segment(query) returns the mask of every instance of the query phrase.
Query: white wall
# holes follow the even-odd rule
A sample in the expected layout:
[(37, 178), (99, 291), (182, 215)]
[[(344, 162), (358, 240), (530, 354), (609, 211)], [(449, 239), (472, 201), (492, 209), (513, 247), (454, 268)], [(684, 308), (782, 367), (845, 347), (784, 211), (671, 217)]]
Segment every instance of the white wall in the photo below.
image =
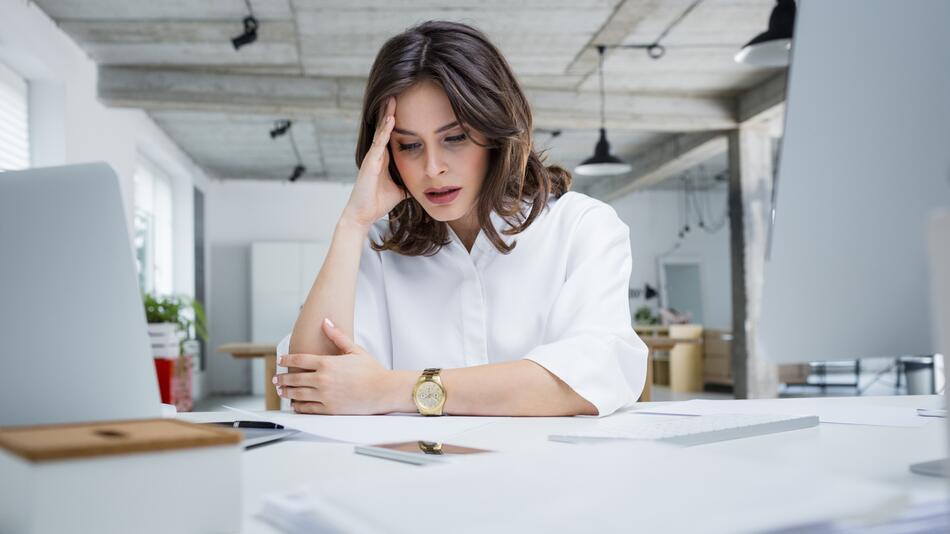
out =
[[(215, 181), (208, 187), (206, 240), (212, 257), (209, 266), (211, 281), (208, 313), (211, 331), (211, 349), (227, 342), (258, 341), (251, 339), (250, 244), (256, 241), (330, 241), (337, 221), (349, 197), (352, 184), (260, 181)], [(233, 360), (229, 355), (211, 352), (209, 363), (210, 390), (215, 393), (245, 393), (251, 390), (251, 365), (246, 361)], [(288, 334), (293, 325), (287, 324)]]
[[(683, 224), (683, 191), (649, 190), (631, 193), (611, 203), (622, 220), (629, 226), (633, 260), (633, 266), (630, 288), (643, 288), (644, 282), (659, 289), (659, 280), (657, 260), (660, 256), (681, 256), (697, 258), (701, 261), (701, 278), (703, 286), (703, 305), (705, 324), (708, 328), (732, 330), (730, 241), (728, 223), (716, 233), (711, 234), (697, 228), (695, 215), (691, 219), (691, 231), (680, 240), (678, 234)], [(720, 217), (726, 208), (727, 192), (724, 188), (710, 192), (710, 206), (716, 218)], [(641, 297), (631, 299), (631, 312), (646, 304), (656, 311), (658, 304), (657, 299), (646, 301)]]
[[(338, 218), (349, 196), (351, 184), (326, 184), (253, 181), (216, 181), (209, 184), (207, 199), (207, 239), (211, 253), (209, 269), (211, 276), (209, 307), (212, 348), (227, 342), (251, 341), (250, 288), (250, 243), (257, 241), (329, 241)], [(732, 329), (730, 247), (728, 225), (711, 235), (694, 228), (682, 241), (677, 237), (680, 227), (682, 192), (666, 191), (649, 191), (630, 194), (612, 203), (622, 220), (630, 226), (633, 257), (632, 287), (642, 288), (644, 281), (658, 287), (657, 256), (667, 253), (697, 257), (702, 260), (704, 310), (708, 328)], [(215, 393), (245, 393), (251, 390), (251, 370), (248, 361), (235, 360), (226, 354), (212, 353), (209, 362), (210, 390)], [(710, 204), (718, 217), (725, 208), (726, 190), (712, 192)], [(632, 311), (646, 302), (641, 298), (631, 300)], [(648, 303), (655, 308), (657, 300)]]
[[(109, 162), (120, 178), (127, 219), (131, 224), (133, 211), (133, 176), (139, 160), (146, 157), (172, 177), (174, 210), (174, 262), (173, 285), (175, 293), (194, 295), (193, 188), (206, 189), (210, 179), (143, 111), (108, 108), (98, 102), (96, 94), (97, 69), (94, 62), (34, 4), (21, 0), (0, 0), (0, 60), (29, 82), (31, 151), (32, 166), (40, 167), (98, 161)], [(199, 376), (199, 397), (202, 380)]]

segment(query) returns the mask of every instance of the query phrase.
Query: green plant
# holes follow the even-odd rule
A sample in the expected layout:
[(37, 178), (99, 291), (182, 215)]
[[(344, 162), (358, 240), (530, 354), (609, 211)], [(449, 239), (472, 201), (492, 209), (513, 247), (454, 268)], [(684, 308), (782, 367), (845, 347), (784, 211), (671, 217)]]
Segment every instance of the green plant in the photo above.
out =
[(650, 307), (646, 306), (642, 306), (635, 311), (634, 319), (636, 324), (647, 325), (654, 325), (659, 324), (659, 316), (654, 315)]
[(150, 294), (143, 294), (147, 323), (176, 323), (186, 335), (186, 339), (190, 339), (194, 336), (207, 342), (208, 336), (206, 316), (201, 303), (187, 296), (166, 296), (162, 297)]

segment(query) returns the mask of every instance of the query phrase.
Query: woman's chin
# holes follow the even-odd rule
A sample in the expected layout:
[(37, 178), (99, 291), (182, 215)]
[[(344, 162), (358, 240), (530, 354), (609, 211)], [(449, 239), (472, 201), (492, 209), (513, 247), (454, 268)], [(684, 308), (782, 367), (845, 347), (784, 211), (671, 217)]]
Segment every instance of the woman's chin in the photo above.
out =
[(439, 209), (437, 206), (436, 209), (426, 208), (426, 210), (430, 217), (435, 220), (441, 222), (448, 222), (456, 220), (462, 217), (460, 215), (452, 212), (455, 210), (445, 209)]
[(456, 205), (438, 205), (427, 203), (423, 207), (432, 219), (443, 222), (448, 222), (460, 219), (467, 213), (467, 210), (463, 209)]

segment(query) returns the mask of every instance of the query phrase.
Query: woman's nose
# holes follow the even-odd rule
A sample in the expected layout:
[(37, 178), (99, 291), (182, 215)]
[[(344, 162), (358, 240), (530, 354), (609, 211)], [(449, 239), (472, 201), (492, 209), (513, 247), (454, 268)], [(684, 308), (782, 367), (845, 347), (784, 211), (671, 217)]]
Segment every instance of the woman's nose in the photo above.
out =
[(441, 151), (437, 149), (427, 151), (427, 156), (425, 170), (427, 175), (431, 177), (437, 177), (447, 172), (447, 167), (444, 160), (441, 155)]

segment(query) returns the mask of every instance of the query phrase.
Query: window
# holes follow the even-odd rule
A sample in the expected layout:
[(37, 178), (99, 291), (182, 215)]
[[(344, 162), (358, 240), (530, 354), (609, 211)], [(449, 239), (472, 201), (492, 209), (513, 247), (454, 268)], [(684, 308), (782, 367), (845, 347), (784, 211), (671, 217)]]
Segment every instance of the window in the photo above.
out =
[(28, 114), (28, 94), (26, 81), (0, 62), (0, 171), (24, 169), (30, 167), (30, 156)]
[(140, 159), (140, 163), (134, 175), (134, 234), (133, 238), (140, 288), (145, 292), (167, 295), (173, 292), (173, 252), (172, 235), (173, 231), (172, 210), (172, 189), (169, 177), (148, 161)]

